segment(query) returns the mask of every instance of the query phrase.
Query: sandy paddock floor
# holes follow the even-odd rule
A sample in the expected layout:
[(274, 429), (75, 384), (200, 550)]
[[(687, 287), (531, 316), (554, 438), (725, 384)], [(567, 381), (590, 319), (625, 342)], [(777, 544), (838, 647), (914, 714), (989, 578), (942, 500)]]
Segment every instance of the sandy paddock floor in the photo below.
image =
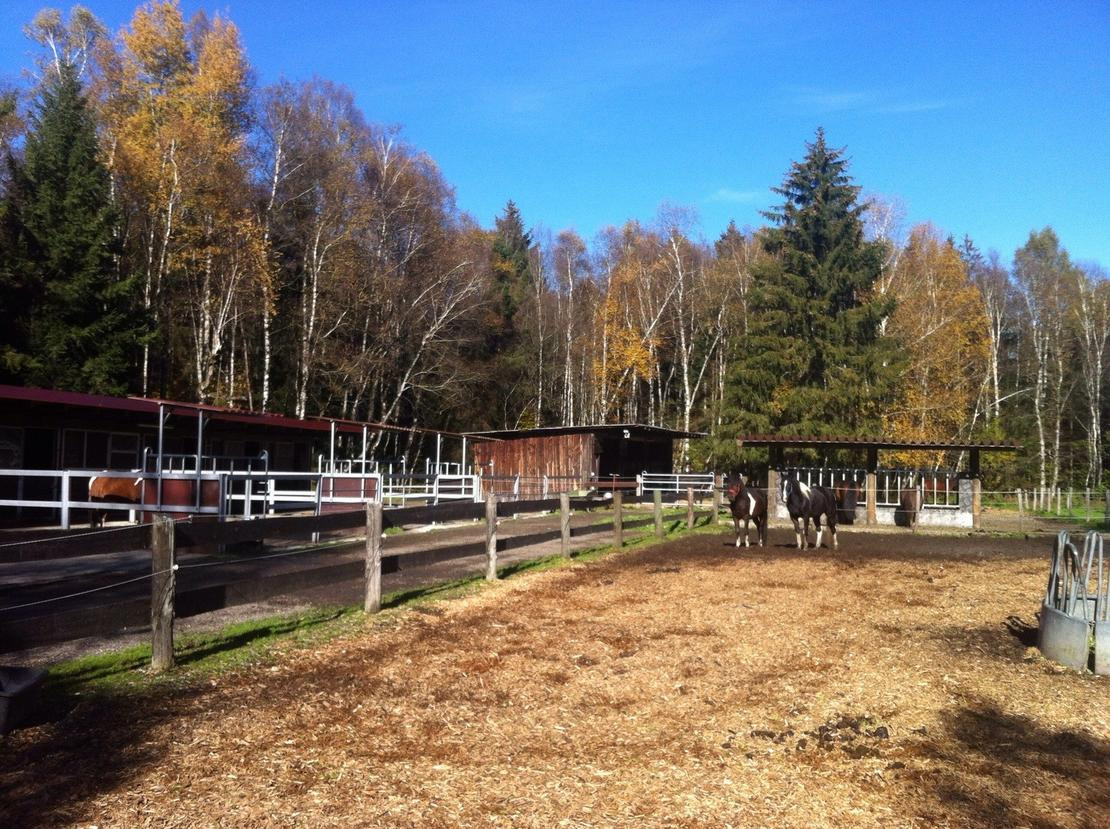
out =
[(735, 551), (724, 536), (701, 535), (572, 567), (519, 577), (465, 599), (394, 613), (368, 623), (365, 633), (309, 650), (289, 650), (271, 664), (242, 670), (191, 690), (96, 711), (80, 706), (59, 722), (15, 733), (0, 745), (0, 825), (549, 827), (901, 826), (1110, 827), (1110, 680), (1059, 670), (1027, 648), (1045, 580), (1050, 541), (844, 533), (840, 552)]

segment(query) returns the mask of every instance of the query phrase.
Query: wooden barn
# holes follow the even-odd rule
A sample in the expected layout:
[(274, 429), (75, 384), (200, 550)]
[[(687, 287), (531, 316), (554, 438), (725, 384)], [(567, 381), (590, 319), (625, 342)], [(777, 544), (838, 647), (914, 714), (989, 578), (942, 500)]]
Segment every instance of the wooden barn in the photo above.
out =
[(688, 437), (700, 437), (702, 434), (637, 424), (617, 424), (540, 428), (469, 433), (474, 442), (472, 455), (475, 473), (485, 476), (504, 476), (572, 478), (584, 481), (601, 478), (632, 478), (643, 472), (668, 474), (674, 471), (674, 442)]

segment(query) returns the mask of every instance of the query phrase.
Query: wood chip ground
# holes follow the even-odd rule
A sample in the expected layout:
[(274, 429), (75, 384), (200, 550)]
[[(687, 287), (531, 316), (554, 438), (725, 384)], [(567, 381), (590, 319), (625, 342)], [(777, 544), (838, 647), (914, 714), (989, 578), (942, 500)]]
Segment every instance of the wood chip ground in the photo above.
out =
[(470, 597), (368, 620), (364, 632), (313, 649), (284, 651), (276, 660), (138, 704), (80, 705), (60, 721), (17, 732), (0, 744), (0, 825), (123, 827), (820, 827), (829, 826), (1110, 827), (1110, 680), (1058, 669), (1031, 649), (1051, 541), (843, 533), (840, 551), (734, 550), (730, 537), (705, 535), (514, 579)]

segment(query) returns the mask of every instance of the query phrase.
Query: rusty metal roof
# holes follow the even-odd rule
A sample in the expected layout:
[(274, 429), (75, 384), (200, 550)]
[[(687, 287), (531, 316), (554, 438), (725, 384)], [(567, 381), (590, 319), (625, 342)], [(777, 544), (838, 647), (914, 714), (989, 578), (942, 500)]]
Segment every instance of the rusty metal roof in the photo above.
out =
[(843, 448), (898, 450), (933, 450), (948, 451), (977, 450), (1010, 452), (1019, 451), (1023, 448), (1021, 444), (1008, 441), (984, 441), (952, 442), (917, 440), (900, 440), (883, 437), (811, 436), (750, 434), (737, 437), (738, 446), (759, 446)]
[(687, 432), (680, 430), (641, 424), (598, 424), (592, 425), (536, 427), (527, 429), (499, 430), (466, 433), (468, 437), (479, 439), (494, 439), (507, 440), (537, 437), (590, 433), (611, 436), (615, 433), (623, 434), (627, 430), (633, 437), (652, 437), (676, 439), (705, 437), (705, 432)]
[[(360, 433), (364, 427), (374, 431), (392, 431), (436, 434), (437, 430), (396, 426), (372, 422), (320, 417), (298, 418), (279, 414), (155, 398), (133, 396), (117, 397), (60, 390), (31, 388), (0, 384), (0, 401), (8, 400), (36, 404), (149, 414), (156, 418), (160, 405), (172, 414), (194, 416), (202, 411), (209, 419), (264, 427), (303, 431), (330, 431), (333, 422), (338, 432)], [(438, 431), (438, 434), (454, 437), (464, 437), (459, 433)]]

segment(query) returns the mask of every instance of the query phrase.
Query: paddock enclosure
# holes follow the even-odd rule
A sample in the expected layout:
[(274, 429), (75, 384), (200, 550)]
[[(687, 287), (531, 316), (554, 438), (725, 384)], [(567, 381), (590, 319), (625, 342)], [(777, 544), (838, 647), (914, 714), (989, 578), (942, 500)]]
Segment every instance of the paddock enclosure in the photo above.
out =
[(468, 597), (370, 617), (357, 632), (312, 649), (285, 649), (274, 661), (182, 687), (171, 683), (151, 699), (78, 704), (63, 720), (17, 732), (4, 743), (0, 796), (4, 825), (193, 826), (570, 826), (977, 826), (1110, 826), (1110, 681), (1069, 671), (1042, 659), (1032, 646), (1051, 540), (845, 532), (841, 550), (791, 551), (789, 533), (772, 529), (769, 548), (737, 551), (728, 532), (699, 535), (509, 580)]

